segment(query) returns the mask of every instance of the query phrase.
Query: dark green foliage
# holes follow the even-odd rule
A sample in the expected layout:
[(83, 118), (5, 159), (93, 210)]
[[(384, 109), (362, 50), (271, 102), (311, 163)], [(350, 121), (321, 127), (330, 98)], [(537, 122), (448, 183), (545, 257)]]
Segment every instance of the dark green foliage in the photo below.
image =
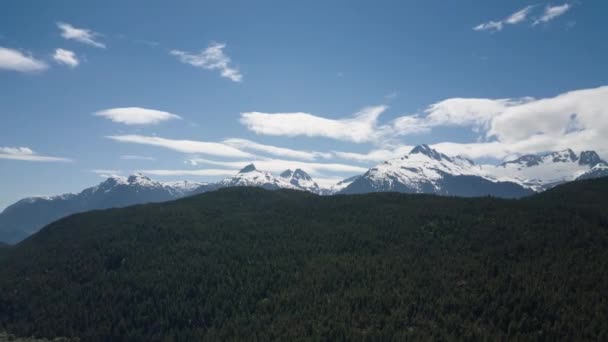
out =
[(523, 200), (503, 200), (492, 198), (458, 198), (390, 193), (324, 197), (296, 191), (268, 191), (251, 188), (229, 188), (163, 204), (152, 204), (78, 214), (53, 223), (9, 251), (0, 264), (0, 329), (20, 336), (79, 337), (85, 341), (307, 340), (320, 341), (361, 340), (551, 340), (607, 340), (608, 332), (608, 179), (574, 182)]

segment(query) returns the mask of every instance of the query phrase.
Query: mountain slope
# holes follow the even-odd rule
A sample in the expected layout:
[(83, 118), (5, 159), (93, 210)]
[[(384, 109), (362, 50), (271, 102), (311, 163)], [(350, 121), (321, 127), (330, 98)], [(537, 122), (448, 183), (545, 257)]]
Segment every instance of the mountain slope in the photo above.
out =
[(249, 187), (228, 188), (170, 202), (82, 213), (57, 221), (8, 251), (0, 266), (0, 328), (15, 335), (47, 337), (66, 336), (88, 341), (147, 340), (451, 340), (463, 338), (474, 340), (603, 340), (608, 332), (608, 303), (605, 299), (608, 275), (608, 178), (573, 182), (521, 200), (509, 200), (378, 193), (355, 196), (318, 196), (302, 191), (268, 191)]
[(489, 165), (485, 165), (483, 168), (484, 173), (497, 179), (507, 179), (531, 188), (537, 191), (542, 191), (562, 183), (574, 180), (583, 174), (588, 172), (597, 165), (605, 163), (595, 151), (583, 151), (578, 155), (570, 149), (554, 152), (537, 155), (526, 155), (511, 161), (504, 162), (497, 166)]
[(304, 171), (298, 168), (294, 172), (290, 169), (286, 170), (280, 174), (280, 178), (284, 180), (298, 189), (314, 193), (319, 194), (321, 190), (317, 183)]
[(189, 192), (188, 187), (200, 187), (202, 184), (177, 184), (169, 185), (153, 181), (139, 173), (128, 178), (115, 176), (109, 178), (95, 187), (88, 188), (77, 194), (67, 194), (58, 196), (26, 198), (6, 208), (0, 215), (0, 241), (11, 243), (15, 243), (36, 232), (45, 225), (58, 219), (75, 213), (97, 209), (128, 206), (134, 204), (166, 201), (178, 198)]
[(435, 150), (426, 145), (418, 145), (409, 154), (403, 157), (387, 161), (374, 167), (339, 192), (345, 194), (377, 192), (430, 193), (442, 195), (471, 197), (491, 195), (496, 197), (515, 198), (530, 195), (532, 191), (512, 182), (501, 182), (484, 176), (480, 168), (471, 161), (460, 157), (450, 157)]
[(577, 177), (577, 180), (594, 179), (594, 178), (607, 177), (608, 175), (608, 164), (604, 163), (597, 163), (593, 168), (588, 171)]
[(275, 177), (269, 172), (256, 169), (255, 164), (249, 164), (242, 169), (234, 176), (226, 178), (216, 184), (218, 188), (241, 186), (250, 186), (263, 188), (269, 190), (275, 190), (284, 188), (291, 189), (295, 189), (296, 187), (284, 179)]

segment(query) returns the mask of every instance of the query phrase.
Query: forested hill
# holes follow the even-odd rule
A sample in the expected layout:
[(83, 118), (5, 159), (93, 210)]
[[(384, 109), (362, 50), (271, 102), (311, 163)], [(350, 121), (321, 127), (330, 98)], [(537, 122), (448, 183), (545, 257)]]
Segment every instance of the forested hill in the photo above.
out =
[(82, 341), (233, 340), (364, 340), (447, 339), (488, 340), (520, 339), (537, 340), (608, 340), (608, 178), (574, 182), (523, 200), (502, 200), (494, 198), (457, 198), (389, 193), (323, 197), (296, 191), (268, 191), (252, 188), (229, 188), (171, 202), (76, 214), (56, 222), (6, 252), (0, 263), (0, 330), (20, 336), (55, 337), (80, 337)]

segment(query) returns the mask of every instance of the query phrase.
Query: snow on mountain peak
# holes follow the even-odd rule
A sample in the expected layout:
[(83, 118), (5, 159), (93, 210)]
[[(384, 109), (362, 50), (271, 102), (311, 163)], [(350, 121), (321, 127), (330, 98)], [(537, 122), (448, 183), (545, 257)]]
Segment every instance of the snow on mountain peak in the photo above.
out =
[(290, 169), (286, 170), (280, 174), (280, 178), (285, 181), (294, 186), (303, 190), (310, 191), (310, 192), (319, 193), (320, 189), (318, 185), (306, 172), (299, 168), (294, 171)]
[(571, 162), (578, 161), (578, 157), (569, 147), (568, 149), (560, 151), (550, 153), (545, 155), (545, 157), (551, 157), (552, 162)]
[(508, 179), (538, 191), (543, 190), (564, 182), (573, 180), (589, 171), (593, 166), (604, 163), (595, 151), (584, 151), (577, 155), (571, 148), (565, 150), (535, 155), (535, 154), (524, 155), (514, 160), (504, 162), (498, 166), (484, 166), (484, 172), (499, 179)]
[(413, 148), (410, 152), (409, 154), (422, 154), (436, 160), (448, 159), (449, 160), (450, 158), (444, 154), (441, 153), (425, 144), (421, 144), (423, 145), (418, 145)]
[(480, 176), (481, 172), (480, 168), (467, 159), (459, 157), (452, 158), (433, 149), (426, 145), (418, 145), (409, 154), (403, 157), (389, 160), (377, 165), (369, 170), (362, 177), (366, 178), (374, 188), (384, 188), (405, 187), (409, 189), (413, 192), (427, 192), (428, 189), (440, 190), (440, 182), (446, 175), (457, 176), (467, 175), (474, 176)]
[(134, 185), (134, 184), (146, 186), (152, 185), (156, 185), (159, 183), (151, 180), (151, 179), (144, 175), (140, 173), (130, 175), (127, 179), (127, 181), (130, 185)]

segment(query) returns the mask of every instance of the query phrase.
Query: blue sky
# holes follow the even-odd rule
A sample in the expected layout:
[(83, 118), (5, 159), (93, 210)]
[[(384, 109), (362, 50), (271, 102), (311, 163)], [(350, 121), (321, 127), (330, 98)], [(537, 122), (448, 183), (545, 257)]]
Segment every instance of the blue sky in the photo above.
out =
[(210, 181), (222, 179), (252, 160), (274, 173), (283, 168), (300, 166), (325, 184), (355, 174), (385, 159), (403, 154), (413, 145), (427, 143), (448, 154), (462, 154), (479, 161), (495, 161), (521, 154), (561, 149), (594, 149), (607, 158), (608, 141), (601, 132), (608, 127), (608, 44), (607, 2), (601, 1), (545, 2), (515, 1), (361, 1), (299, 2), (259, 1), (103, 1), (5, 1), (0, 18), (0, 209), (25, 196), (73, 192), (98, 183), (106, 174), (142, 171), (159, 180), (189, 179)]

